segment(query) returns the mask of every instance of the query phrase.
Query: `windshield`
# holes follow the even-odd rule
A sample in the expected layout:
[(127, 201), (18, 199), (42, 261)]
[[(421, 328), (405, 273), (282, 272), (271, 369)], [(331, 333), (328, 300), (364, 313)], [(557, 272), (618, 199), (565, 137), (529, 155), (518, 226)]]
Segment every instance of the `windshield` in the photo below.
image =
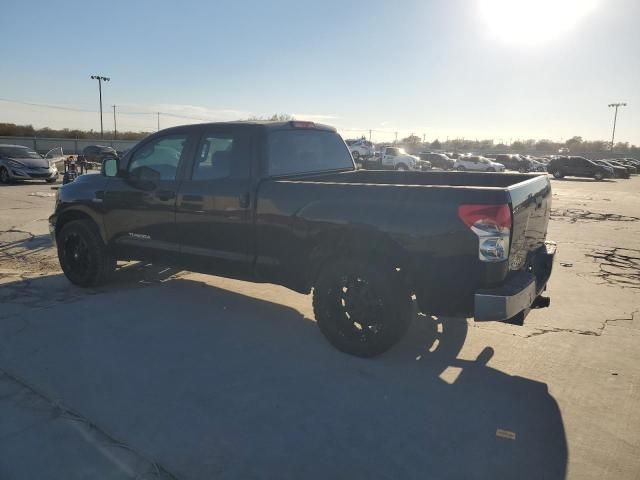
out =
[(353, 160), (349, 151), (339, 135), (335, 132), (309, 129), (311, 130), (283, 130), (270, 133), (268, 143), (269, 150), (268, 159), (268, 175), (273, 176), (307, 173), (354, 168)]
[(16, 158), (41, 158), (41, 156), (36, 152), (26, 147), (14, 146), (0, 146), (0, 154), (7, 157)]

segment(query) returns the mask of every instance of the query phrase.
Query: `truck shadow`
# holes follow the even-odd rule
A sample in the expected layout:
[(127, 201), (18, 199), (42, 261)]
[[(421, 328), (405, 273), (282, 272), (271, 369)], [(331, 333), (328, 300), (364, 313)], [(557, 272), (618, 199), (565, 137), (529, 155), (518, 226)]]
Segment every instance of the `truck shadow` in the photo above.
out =
[[(431, 317), (418, 314), (409, 334), (398, 346), (380, 358), (365, 360), (338, 353), (324, 340), (312, 320), (296, 309), (183, 278), (170, 278), (144, 289), (109, 288), (75, 302), (36, 310), (0, 321), (0, 366), (23, 378), (107, 431), (124, 444), (149, 456), (180, 478), (466, 478), (565, 478), (568, 452), (562, 418), (557, 404), (544, 383), (504, 373), (487, 365), (494, 353), (489, 346), (458, 359), (469, 330), (465, 319)], [(23, 325), (11, 335), (4, 335), (11, 322)], [(27, 287), (37, 289), (48, 281), (35, 278)], [(127, 286), (122, 277), (116, 285)]]

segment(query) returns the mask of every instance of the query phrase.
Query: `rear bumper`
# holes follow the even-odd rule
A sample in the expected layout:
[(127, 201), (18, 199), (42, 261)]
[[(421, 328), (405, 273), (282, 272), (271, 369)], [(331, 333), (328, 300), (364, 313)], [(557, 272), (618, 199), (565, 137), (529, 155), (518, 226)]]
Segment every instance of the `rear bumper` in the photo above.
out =
[(545, 288), (552, 271), (553, 260), (556, 252), (556, 244), (552, 241), (547, 243), (532, 255), (525, 270), (512, 274), (505, 283), (495, 288), (476, 291), (474, 298), (474, 317), (476, 321), (502, 321), (507, 320), (530, 308), (536, 299)]

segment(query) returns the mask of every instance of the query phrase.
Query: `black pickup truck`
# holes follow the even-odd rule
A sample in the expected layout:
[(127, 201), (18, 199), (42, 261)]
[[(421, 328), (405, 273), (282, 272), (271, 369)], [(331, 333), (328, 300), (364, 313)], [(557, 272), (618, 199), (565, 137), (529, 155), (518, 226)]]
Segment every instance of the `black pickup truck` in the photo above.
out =
[(101, 175), (84, 175), (59, 190), (50, 226), (64, 274), (77, 286), (94, 286), (104, 282), (120, 260), (144, 260), (237, 279), (278, 284), (306, 294), (313, 290), (314, 315), (323, 334), (340, 350), (359, 356), (372, 356), (387, 350), (403, 336), (412, 317), (414, 295), (420, 310), (425, 313), (521, 323), (529, 309), (548, 305), (548, 299), (541, 296), (550, 275), (556, 246), (545, 239), (550, 212), (551, 190), (547, 175), (451, 172), (373, 171), (357, 170), (347, 147), (334, 128), (308, 122), (235, 122), (182, 126), (161, 131), (140, 142), (122, 158), (105, 159)]

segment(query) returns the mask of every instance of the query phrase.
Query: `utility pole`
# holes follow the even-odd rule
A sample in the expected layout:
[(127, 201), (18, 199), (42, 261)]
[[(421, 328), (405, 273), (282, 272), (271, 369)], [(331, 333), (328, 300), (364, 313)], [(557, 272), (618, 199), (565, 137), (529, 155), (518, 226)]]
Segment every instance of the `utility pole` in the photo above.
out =
[(398, 132), (396, 130), (395, 135), (395, 142), (393, 143), (397, 143), (398, 136)]
[(116, 104), (112, 105), (113, 109), (114, 130), (114, 140), (117, 139), (117, 132), (116, 113)]
[(618, 102), (620, 103), (613, 103), (608, 105), (609, 108), (614, 107), (615, 109), (613, 127), (611, 145), (611, 150), (613, 153), (614, 146), (615, 132), (616, 128), (617, 116), (618, 108), (621, 107), (627, 106), (627, 104), (622, 102)]
[(425, 143), (426, 139), (425, 141), (426, 137), (426, 134), (423, 133), (422, 138), (422, 143)]
[(157, 112), (157, 129), (159, 132), (160, 128), (160, 112)]
[(369, 130), (369, 142), (371, 142), (372, 135), (372, 131), (370, 128)]
[(103, 81), (107, 82), (110, 81), (110, 78), (98, 75), (92, 75), (91, 78), (92, 79), (98, 80), (99, 86), (99, 92), (100, 112), (101, 134), (101, 140), (103, 137), (103, 121), (102, 104), (102, 100), (101, 85)]

